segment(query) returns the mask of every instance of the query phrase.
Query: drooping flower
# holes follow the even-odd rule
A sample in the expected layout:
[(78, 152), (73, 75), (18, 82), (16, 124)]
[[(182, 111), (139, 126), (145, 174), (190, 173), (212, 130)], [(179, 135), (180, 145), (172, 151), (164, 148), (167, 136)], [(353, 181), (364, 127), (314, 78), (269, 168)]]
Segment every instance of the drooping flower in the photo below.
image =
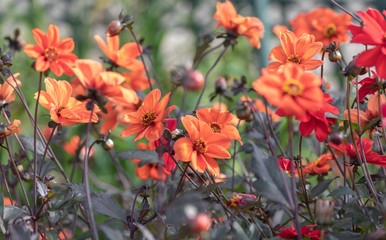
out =
[(314, 130), (317, 139), (321, 142), (324, 142), (326, 138), (328, 133), (332, 131), (329, 126), (335, 123), (336, 119), (334, 118), (328, 118), (325, 113), (330, 113), (335, 115), (339, 114), (339, 109), (329, 104), (333, 102), (329, 94), (324, 93), (324, 102), (323, 106), (319, 109), (308, 111), (306, 115), (306, 119), (302, 120), (299, 126), (299, 129), (302, 135), (305, 136), (310, 135)]
[(303, 174), (323, 174), (328, 173), (328, 172), (331, 168), (329, 164), (328, 165), (328, 161), (333, 160), (333, 158), (331, 154), (322, 154), (319, 158), (307, 164), (303, 169)]
[[(365, 154), (365, 156), (367, 163), (368, 163), (384, 167), (386, 167), (386, 155), (380, 155), (377, 153), (372, 151), (372, 147), (374, 142), (369, 139), (365, 138), (366, 139), (362, 139), (363, 150)], [(351, 160), (351, 164), (359, 165), (360, 163), (357, 156), (354, 145), (351, 144), (347, 142), (344, 142), (345, 150), (347, 154), (350, 158)], [(334, 148), (343, 153), (344, 153), (344, 151), (343, 144), (337, 145), (331, 143), (326, 144)], [(363, 161), (363, 157), (360, 145), (359, 138), (357, 141), (356, 139), (356, 144), (359, 151), (359, 153)]]
[(109, 71), (106, 71), (100, 63), (93, 60), (85, 59), (80, 59), (75, 62), (75, 66), (73, 70), (75, 74), (85, 89), (93, 91), (98, 91), (102, 96), (107, 97), (112, 97), (121, 96), (122, 94), (120, 85), (126, 80), (121, 74)]
[[(3, 85), (0, 84), (0, 107), (10, 103), (14, 101), (15, 99), (14, 88), (12, 87), (16, 87), (16, 85), (12, 77), (11, 75), (7, 80), (9, 81), (5, 81)], [(17, 73), (13, 75), (14, 76), (17, 82), (17, 86), (21, 86), (21, 82), (16, 78), (21, 74)], [(12, 85), (12, 86), (9, 84), (10, 82)]]
[[(321, 231), (319, 230), (311, 230), (317, 226), (315, 225), (306, 225), (308, 226), (303, 226), (300, 230), (302, 238), (305, 239), (306, 236), (308, 238), (306, 239), (315, 240), (320, 240), (321, 238)], [(281, 232), (275, 235), (278, 236), (282, 238), (283, 239), (292, 239), (296, 240), (298, 235), (298, 232), (292, 227), (292, 229), (289, 228), (284, 226), (282, 226), (277, 229)], [(283, 229), (283, 228), (285, 229), (280, 231), (280, 229)], [(327, 234), (326, 231), (325, 234)]]
[(324, 102), (323, 93), (320, 88), (322, 82), (321, 78), (309, 72), (305, 72), (301, 66), (293, 63), (288, 63), (283, 66), (282, 72), (271, 71), (267, 69), (263, 69), (262, 76), (253, 83), (253, 87), (255, 91), (264, 97), (275, 107), (279, 108), (276, 112), (277, 115), (282, 116), (295, 116), (299, 120), (305, 120), (307, 111), (311, 111), (322, 107)]
[(297, 64), (301, 66), (306, 70), (312, 70), (317, 68), (323, 64), (323, 60), (313, 59), (310, 58), (314, 57), (320, 51), (323, 45), (321, 42), (315, 42), (315, 36), (304, 33), (301, 37), (296, 37), (294, 33), (290, 31), (286, 31), (280, 33), (281, 46), (277, 46), (270, 51), (269, 60), (275, 61), (268, 64), (268, 69), (273, 70), (277, 70), (282, 69), (284, 64), (288, 62), (292, 62)]
[(138, 135), (133, 139), (136, 141), (144, 137), (146, 137), (150, 141), (155, 141), (159, 139), (162, 135), (164, 130), (164, 126), (162, 122), (176, 106), (173, 106), (166, 108), (169, 100), (170, 93), (163, 97), (160, 102), (161, 93), (159, 89), (154, 89), (144, 98), (143, 104), (136, 112), (128, 113), (124, 116), (124, 120), (130, 124), (119, 136), (124, 137), (136, 134)]
[(300, 36), (304, 33), (311, 34), (315, 36), (315, 40), (323, 43), (323, 46), (329, 45), (331, 42), (342, 43), (349, 41), (348, 29), (347, 29), (350, 24), (351, 18), (352, 17), (345, 13), (338, 14), (333, 10), (329, 8), (319, 7), (307, 13), (301, 13), (293, 20), (289, 22), (293, 29), (296, 36)]
[(351, 32), (353, 36), (351, 43), (360, 43), (366, 45), (371, 45), (376, 47), (365, 51), (359, 54), (355, 62), (356, 65), (360, 67), (370, 67), (375, 66), (378, 75), (380, 79), (386, 79), (386, 50), (385, 52), (386, 44), (385, 38), (386, 34), (386, 20), (384, 16), (386, 16), (386, 11), (383, 9), (383, 15), (376, 9), (369, 8), (366, 12), (357, 12), (357, 15), (363, 19), (364, 23), (363, 27), (351, 24), (348, 28)]
[(239, 132), (236, 127), (235, 128), (232, 124), (233, 114), (227, 111), (223, 111), (221, 112), (216, 108), (206, 108), (202, 109), (198, 109), (196, 112), (198, 118), (202, 121), (206, 122), (211, 128), (214, 133), (221, 133), (223, 134), (231, 140), (238, 140), (242, 146), (242, 144), (243, 144), (240, 137)]
[[(141, 179), (143, 180), (147, 180), (151, 178), (156, 181), (165, 181), (167, 177), (167, 175), (171, 175), (171, 174), (165, 167), (165, 166), (159, 163), (151, 163), (141, 166), (141, 167), (137, 165), (135, 171), (136, 176)], [(137, 146), (138, 149), (147, 150), (155, 150), (156, 148), (154, 142), (150, 142), (148, 146), (144, 143), (138, 143)], [(130, 160), (138, 165), (141, 161), (141, 159), (132, 159), (134, 160)]]
[[(86, 109), (86, 102), (82, 102), (72, 97), (72, 88), (70, 84), (66, 81), (57, 81), (51, 78), (46, 78), (45, 80), (46, 92), (41, 90), (40, 95), (39, 102), (42, 106), (50, 111), (51, 120), (62, 125), (67, 126), (72, 125), (76, 123), (85, 123), (89, 122), (91, 112)], [(98, 117), (95, 112), (99, 110), (96, 106), (94, 112), (92, 116), (92, 122), (98, 122)], [(35, 93), (35, 99), (37, 99), (38, 93)]]
[(221, 25), (225, 29), (231, 31), (235, 34), (245, 36), (249, 41), (253, 47), (260, 48), (260, 39), (263, 38), (264, 28), (263, 24), (258, 18), (254, 17), (244, 17), (238, 14), (237, 14), (236, 10), (231, 2), (228, 0), (225, 3), (217, 2), (216, 7), (216, 12), (214, 15), (214, 19), (219, 20), (216, 27), (219, 28)]
[(71, 52), (74, 50), (74, 42), (72, 38), (65, 38), (60, 41), (60, 36), (59, 31), (57, 26), (50, 24), (48, 30), (47, 35), (41, 30), (37, 28), (32, 30), (34, 38), (37, 44), (38, 45), (31, 44), (27, 44), (24, 49), (24, 52), (30, 57), (36, 59), (35, 67), (36, 71), (43, 72), (47, 71), (50, 68), (55, 75), (60, 76), (64, 73), (67, 75), (72, 76), (73, 74), (72, 68), (77, 57), (76, 55)]
[(207, 168), (210, 173), (216, 176), (221, 172), (218, 165), (214, 158), (230, 158), (231, 156), (227, 150), (230, 145), (230, 140), (221, 133), (214, 133), (208, 124), (192, 116), (186, 116), (181, 118), (183, 124), (189, 135), (189, 137), (178, 138), (174, 146), (175, 155), (176, 159), (186, 162), (191, 162), (193, 168), (199, 172), (204, 172)]

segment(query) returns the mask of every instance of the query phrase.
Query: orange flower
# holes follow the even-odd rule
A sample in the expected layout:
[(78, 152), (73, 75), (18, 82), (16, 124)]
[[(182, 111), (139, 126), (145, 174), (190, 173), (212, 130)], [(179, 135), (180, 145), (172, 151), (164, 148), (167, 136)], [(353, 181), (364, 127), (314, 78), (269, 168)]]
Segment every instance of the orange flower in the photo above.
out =
[(176, 108), (176, 106), (166, 107), (169, 101), (170, 93), (169, 93), (159, 101), (161, 96), (161, 93), (159, 89), (154, 89), (144, 98), (143, 105), (135, 112), (125, 114), (124, 120), (130, 124), (119, 136), (124, 137), (136, 134), (138, 135), (133, 139), (136, 141), (144, 137), (145, 137), (150, 141), (155, 141), (159, 139), (162, 135), (164, 130), (164, 126), (162, 122), (170, 113), (170, 112)]
[(14, 119), (10, 124), (6, 125), (5, 125), (2, 123), (0, 123), (0, 127), (5, 127), (5, 132), (4, 134), (0, 134), (0, 140), (7, 136), (8, 136), (15, 133), (20, 134), (23, 132), (19, 129), (20, 124), (21, 124), (20, 120)]
[(7, 206), (12, 206), (10, 198), (6, 197), (4, 197), (4, 205)]
[[(165, 181), (167, 177), (167, 175), (171, 175), (171, 174), (165, 167), (165, 166), (159, 163), (149, 163), (151, 164), (146, 164), (140, 167), (136, 165), (135, 173), (137, 177), (143, 180), (147, 180), (151, 178), (156, 181)], [(148, 146), (144, 143), (138, 143), (137, 146), (138, 149), (147, 150), (155, 150), (156, 148), (154, 142), (150, 142)], [(141, 159), (132, 159), (134, 160), (130, 160), (138, 165), (141, 161)]]
[(227, 150), (230, 146), (230, 142), (227, 137), (220, 133), (214, 133), (208, 124), (192, 116), (186, 116), (181, 118), (183, 124), (189, 135), (189, 137), (184, 137), (177, 140), (174, 146), (175, 155), (176, 159), (186, 162), (191, 162), (193, 168), (199, 172), (204, 172), (207, 168), (210, 173), (216, 176), (221, 172), (217, 163), (213, 158), (230, 158), (231, 156)]
[[(69, 154), (73, 156), (77, 155), (76, 154), (77, 149), (83, 144), (83, 142), (80, 138), (80, 137), (76, 135), (72, 137), (69, 142), (66, 142), (63, 146), (64, 150)], [(79, 153), (79, 157), (82, 159), (84, 158), (85, 150), (86, 152), (85, 146), (83, 146)], [(95, 149), (93, 148), (92, 147), (89, 153), (90, 157), (95, 154)]]
[(214, 19), (218, 19), (217, 28), (223, 26), (227, 30), (234, 32), (234, 34), (245, 36), (250, 42), (253, 47), (260, 48), (260, 41), (259, 39), (263, 38), (264, 28), (263, 24), (258, 18), (254, 17), (244, 17), (237, 14), (236, 10), (231, 2), (228, 0), (225, 3), (217, 2), (216, 7), (217, 11), (214, 15)]
[[(144, 66), (142, 62), (136, 61), (138, 62), (133, 62), (129, 67), (130, 72), (125, 72), (121, 74), (125, 77), (125, 81), (124, 85), (127, 85), (134, 90), (137, 90), (142, 91), (147, 89), (150, 88), (149, 82), (147, 77), (146, 74)], [(151, 82), (154, 83), (154, 79), (151, 79)]]
[(35, 28), (32, 32), (37, 45), (29, 44), (25, 45), (24, 52), (30, 57), (36, 59), (35, 67), (37, 71), (44, 72), (50, 69), (58, 76), (60, 76), (64, 73), (70, 76), (74, 74), (71, 68), (72, 68), (77, 57), (76, 55), (71, 52), (74, 50), (74, 43), (72, 38), (65, 38), (61, 40), (60, 39), (59, 31), (57, 26), (50, 24), (49, 26), (47, 36), (41, 29)]
[(337, 14), (333, 10), (329, 8), (320, 7), (311, 11), (311, 12), (299, 14), (294, 20), (290, 21), (290, 24), (293, 28), (296, 36), (300, 36), (304, 33), (311, 34), (315, 36), (315, 40), (323, 43), (323, 46), (329, 45), (332, 42), (341, 43), (349, 41), (349, 35), (347, 34), (351, 19), (351, 16), (345, 13)]
[(95, 90), (99, 91), (102, 95), (106, 97), (121, 96), (121, 92), (120, 85), (126, 80), (121, 74), (109, 71), (105, 71), (102, 65), (98, 62), (92, 60), (84, 59), (75, 61), (75, 67), (73, 70), (76, 75), (83, 86), (85, 88), (89, 90)]
[[(229, 111), (227, 109), (227, 105), (221, 102), (221, 104), (218, 102), (214, 102), (213, 104), (213, 108), (219, 109), (221, 112), (225, 112)], [(237, 116), (233, 115), (232, 122), (231, 120), (232, 125), (236, 126), (238, 125), (240, 126), (244, 124), (246, 122), (243, 120), (241, 120), (239, 124), (239, 118), (238, 120)]]
[(323, 174), (328, 173), (328, 172), (331, 168), (329, 164), (328, 165), (328, 161), (332, 160), (333, 158), (331, 154), (323, 154), (317, 159), (316, 160), (309, 163), (303, 169), (303, 174)]
[[(17, 87), (16, 86), (16, 84), (15, 84), (13, 79), (11, 75), (10, 77), (8, 77), (7, 82), (6, 80), (2, 86), (0, 83), (0, 106), (3, 106), (12, 102), (15, 100), (15, 94), (13, 93), (14, 89), (12, 86)], [(17, 86), (21, 86), (21, 82), (16, 78), (21, 74), (17, 73), (13, 75), (14, 76), (17, 82)], [(10, 83), (9, 85), (10, 82), (12, 85), (11, 87)]]
[(324, 63), (322, 60), (314, 59), (310, 59), (320, 51), (323, 46), (322, 42), (315, 42), (315, 36), (304, 33), (300, 38), (296, 37), (294, 33), (290, 31), (286, 31), (280, 33), (281, 46), (277, 46), (270, 51), (269, 60), (275, 60), (268, 65), (268, 69), (273, 70), (277, 70), (281, 69), (284, 64), (288, 62), (293, 62), (298, 64), (306, 70), (312, 70), (317, 68)]
[(211, 128), (214, 133), (221, 133), (223, 134), (231, 140), (238, 140), (242, 146), (242, 144), (243, 144), (240, 137), (239, 132), (232, 124), (233, 114), (227, 111), (222, 111), (221, 113), (218, 109), (214, 108), (205, 108), (203, 109), (198, 109), (196, 113), (199, 120), (206, 122)]
[[(57, 81), (51, 78), (45, 78), (46, 91), (48, 92), (41, 91), (40, 96), (39, 103), (45, 108), (49, 110), (52, 121), (59, 123), (65, 126), (72, 125), (76, 123), (87, 123), (90, 119), (90, 111), (86, 109), (86, 102), (79, 101), (71, 96), (72, 92), (72, 87), (68, 82), (64, 81)], [(96, 111), (94, 111), (92, 118), (92, 122), (97, 122), (98, 118), (95, 112), (99, 109), (95, 106)], [(37, 99), (37, 93), (35, 93), (35, 99)]]
[[(254, 103), (254, 106), (257, 111), (264, 113), (266, 113), (266, 110), (265, 105), (261, 99), (249, 99), (248, 97), (248, 101)], [(272, 121), (277, 122), (280, 120), (279, 116), (275, 114), (273, 110), (268, 107), (267, 106), (268, 112), (268, 116), (269, 114), (272, 119)], [(242, 101), (247, 105), (247, 97), (246, 99), (243, 95), (240, 99)]]
[(95, 34), (94, 38), (97, 42), (107, 57), (114, 63), (118, 65), (126, 68), (130, 68), (130, 65), (136, 62), (138, 62), (143, 66), (142, 62), (139, 61), (135, 59), (136, 57), (140, 56), (137, 45), (135, 42), (125, 43), (127, 44), (123, 45), (121, 49), (119, 49), (120, 44), (119, 37), (118, 35), (111, 37), (107, 37), (107, 45), (100, 36), (96, 35)]
[(282, 116), (295, 116), (300, 122), (306, 115), (307, 111), (309, 111), (323, 107), (324, 100), (323, 93), (320, 88), (322, 82), (321, 78), (309, 72), (305, 72), (303, 68), (296, 64), (292, 63), (288, 63), (283, 66), (282, 72), (270, 71), (266, 69), (263, 69), (262, 76), (253, 83), (253, 87), (255, 91), (264, 97), (274, 106), (279, 108), (276, 112), (277, 115)]

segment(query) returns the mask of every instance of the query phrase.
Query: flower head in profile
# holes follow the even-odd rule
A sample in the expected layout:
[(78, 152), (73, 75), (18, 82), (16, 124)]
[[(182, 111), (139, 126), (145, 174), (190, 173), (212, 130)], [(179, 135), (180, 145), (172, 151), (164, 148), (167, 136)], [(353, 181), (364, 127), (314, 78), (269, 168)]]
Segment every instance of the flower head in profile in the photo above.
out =
[[(159, 163), (148, 163), (150, 164), (145, 164), (141, 166), (137, 165), (135, 171), (136, 176), (140, 179), (143, 180), (147, 180), (151, 178), (152, 179), (156, 181), (165, 181), (167, 177), (167, 175), (171, 175), (171, 174), (165, 167), (165, 166)], [(137, 148), (143, 150), (155, 150), (156, 148), (154, 142), (150, 142), (148, 146), (144, 143), (139, 143), (137, 144)], [(141, 161), (141, 159), (132, 159), (134, 160), (130, 160), (138, 165)]]
[(301, 13), (293, 20), (289, 22), (293, 29), (296, 36), (300, 36), (304, 33), (311, 34), (315, 36), (315, 40), (323, 43), (323, 46), (329, 45), (332, 42), (341, 43), (349, 41), (349, 35), (347, 34), (351, 19), (351, 16), (345, 13), (338, 14), (332, 9), (323, 7), (319, 7), (307, 13)]
[(217, 24), (217, 29), (221, 26), (227, 30), (233, 32), (233, 34), (245, 36), (249, 41), (253, 47), (260, 48), (260, 39), (263, 38), (264, 28), (263, 24), (258, 18), (254, 17), (244, 17), (238, 14), (237, 14), (236, 10), (231, 2), (228, 0), (225, 3), (217, 2), (216, 7), (217, 11), (214, 15), (214, 19), (219, 20)]
[(64, 73), (67, 75), (72, 76), (73, 74), (72, 68), (77, 58), (77, 56), (71, 52), (74, 50), (74, 42), (72, 38), (65, 38), (60, 41), (60, 36), (58, 27), (51, 24), (46, 35), (41, 29), (35, 28), (32, 32), (37, 45), (31, 44), (27, 44), (24, 49), (24, 52), (30, 57), (36, 59), (35, 67), (36, 71), (43, 72), (47, 71), (50, 68), (55, 75), (60, 76)]
[(245, 194), (237, 193), (233, 193), (231, 198), (227, 202), (227, 206), (231, 207), (232, 208), (243, 208), (250, 207), (250, 209), (256, 208), (255, 207), (258, 202), (258, 200), (256, 196), (251, 194)]
[(268, 65), (268, 69), (273, 70), (277, 70), (282, 69), (284, 64), (288, 62), (292, 62), (297, 64), (301, 66), (306, 70), (312, 70), (317, 68), (323, 64), (323, 60), (312, 59), (321, 49), (324, 45), (320, 42), (316, 42), (314, 36), (306, 33), (297, 38), (294, 33), (290, 31), (285, 31), (280, 33), (280, 38), (281, 46), (277, 46), (271, 50), (269, 56), (269, 60), (274, 60)]
[(386, 79), (386, 50), (385, 52), (386, 44), (385, 38), (386, 34), (386, 10), (383, 10), (383, 16), (379, 11), (375, 9), (370, 8), (365, 12), (357, 12), (357, 15), (362, 18), (364, 22), (364, 26), (357, 26), (352, 24), (348, 28), (353, 36), (351, 43), (360, 43), (365, 45), (376, 46), (359, 54), (355, 62), (356, 65), (360, 67), (370, 67), (375, 66), (378, 75), (380, 79)]
[(221, 112), (216, 108), (206, 108), (202, 109), (198, 109), (196, 113), (199, 120), (206, 122), (211, 128), (214, 133), (221, 133), (223, 134), (231, 140), (237, 140), (242, 144), (243, 144), (240, 137), (239, 132), (236, 127), (235, 128), (232, 124), (233, 114), (227, 111), (223, 111)]
[(331, 160), (333, 160), (333, 158), (331, 154), (322, 154), (319, 158), (307, 164), (303, 169), (303, 174), (323, 174), (328, 173), (328, 172), (331, 168), (329, 164), (327, 163)]
[(360, 84), (361, 86), (358, 92), (359, 97), (359, 101), (363, 101), (367, 95), (373, 94), (377, 92), (379, 90), (379, 86), (376, 79), (377, 75), (374, 71), (371, 71), (373, 75), (371, 77), (367, 77), (358, 82), (354, 82), (353, 80), (353, 83)]
[(207, 123), (199, 120), (192, 116), (186, 116), (181, 119), (183, 124), (189, 135), (189, 137), (184, 137), (180, 138), (175, 142), (174, 149), (176, 159), (186, 162), (191, 162), (194, 169), (202, 173), (207, 169), (208, 169), (211, 174), (216, 176), (221, 172), (218, 165), (214, 158), (230, 158), (231, 156), (227, 150), (230, 145), (229, 139), (221, 133), (215, 133)]
[(297, 64), (292, 63), (288, 63), (283, 66), (282, 72), (271, 71), (267, 69), (263, 69), (262, 76), (253, 83), (253, 87), (255, 91), (264, 97), (274, 106), (279, 108), (276, 112), (277, 115), (282, 116), (294, 116), (299, 120), (307, 119), (306, 113), (315, 109), (321, 108), (324, 102), (323, 93), (320, 88), (322, 82), (321, 78), (309, 72), (305, 72), (303, 68)]
[(5, 138), (5, 137), (15, 133), (19, 134), (23, 133), (22, 132), (19, 127), (21, 123), (20, 120), (15, 119), (9, 124), (0, 123), (0, 127), (6, 130), (4, 132), (3, 134), (0, 134), (0, 141)]
[[(16, 85), (11, 75), (3, 84), (2, 86), (0, 83), (0, 108), (6, 104), (8, 104), (14, 101), (15, 100), (14, 87), (16, 87)], [(14, 74), (18, 86), (21, 86), (21, 82), (16, 78), (21, 74), (18, 73)], [(12, 85), (12, 86), (10, 85), (11, 83)]]
[[(365, 138), (366, 139), (362, 139), (363, 150), (365, 154), (365, 156), (367, 163), (368, 163), (384, 167), (386, 167), (386, 155), (380, 155), (377, 153), (372, 151), (372, 147), (374, 142), (369, 139)], [(354, 145), (351, 144), (347, 142), (345, 142), (345, 148), (344, 150), (343, 144), (337, 145), (330, 143), (326, 144), (334, 148), (343, 153), (344, 153), (345, 150), (348, 156), (349, 156), (351, 160), (351, 164), (357, 165), (361, 164), (360, 163), (357, 156)], [(361, 149), (360, 143), (357, 139), (355, 144), (356, 144), (358, 149)], [(361, 157), (363, 161), (363, 158), (362, 151), (359, 151)]]
[[(72, 97), (71, 96), (72, 92), (72, 88), (70, 84), (66, 81), (57, 81), (51, 78), (46, 78), (45, 80), (46, 92), (41, 90), (40, 95), (39, 102), (42, 106), (50, 111), (51, 120), (59, 124), (66, 126), (72, 125), (76, 123), (85, 123), (89, 122), (91, 112), (86, 109), (86, 102), (82, 102)], [(99, 110), (96, 106), (91, 121), (96, 122), (98, 121), (98, 117), (95, 112)], [(35, 100), (37, 97), (37, 93), (35, 93)]]
[(119, 136), (124, 137), (136, 134), (138, 135), (133, 139), (136, 141), (145, 137), (150, 141), (154, 141), (159, 140), (162, 135), (164, 130), (164, 126), (162, 122), (170, 113), (170, 112), (176, 108), (176, 106), (166, 107), (169, 100), (170, 92), (160, 100), (161, 96), (161, 93), (159, 89), (154, 89), (144, 98), (143, 104), (136, 112), (128, 113), (124, 116), (124, 121), (130, 124)]
[(304, 136), (310, 135), (314, 130), (316, 137), (320, 142), (324, 142), (326, 138), (328, 133), (332, 132), (330, 126), (334, 124), (337, 118), (328, 118), (326, 115), (327, 112), (335, 115), (339, 114), (339, 109), (329, 104), (333, 102), (329, 94), (324, 93), (323, 100), (324, 98), (324, 105), (319, 109), (312, 110), (307, 112), (306, 118), (301, 121), (299, 127), (300, 133)]

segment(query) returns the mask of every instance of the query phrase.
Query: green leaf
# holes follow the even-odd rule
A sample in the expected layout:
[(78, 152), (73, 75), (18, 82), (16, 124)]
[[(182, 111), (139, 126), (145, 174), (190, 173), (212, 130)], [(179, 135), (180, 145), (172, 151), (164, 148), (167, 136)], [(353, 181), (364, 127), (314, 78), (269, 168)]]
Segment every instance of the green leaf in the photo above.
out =
[(151, 150), (126, 150), (118, 153), (117, 156), (123, 160), (142, 159), (142, 161), (137, 165), (140, 167), (147, 164), (151, 163), (155, 163), (159, 162), (159, 158), (157, 153), (155, 151)]
[(312, 197), (316, 197), (325, 191), (331, 183), (333, 181), (338, 177), (336, 177), (332, 179), (328, 179), (318, 183), (316, 186), (311, 189), (311, 193)]
[(5, 206), (4, 209), (4, 222), (9, 222), (7, 221), (13, 220), (19, 217), (23, 217), (29, 215), (29, 213), (23, 209), (19, 208), (15, 206)]
[(329, 194), (329, 196), (335, 197), (339, 197), (345, 195), (354, 195), (355, 193), (352, 189), (346, 186), (340, 186), (340, 187), (336, 189)]
[(118, 219), (124, 222), (126, 222), (126, 214), (125, 212), (117, 202), (111, 196), (104, 192), (99, 192), (101, 193), (95, 194), (93, 195), (91, 200), (92, 200), (93, 211), (94, 210), (100, 213), (108, 216), (112, 218)]
[[(282, 178), (281, 178), (278, 165), (277, 160), (269, 157), (267, 152), (264, 151), (259, 148), (252, 142), (253, 150), (252, 154), (253, 158), (252, 164), (252, 171), (260, 178), (252, 184), (256, 189), (259, 194), (271, 200), (282, 204), (287, 207), (291, 206), (287, 200), (288, 198), (284, 189)], [(284, 180), (287, 184), (291, 182), (287, 174), (283, 173)]]
[[(25, 148), (27, 150), (33, 153), (34, 151), (34, 139), (32, 136), (20, 135), (19, 134), (19, 138), (21, 142)], [(45, 148), (43, 144), (42, 144), (40, 140), (36, 140), (36, 151), (38, 155), (43, 155), (44, 153)]]

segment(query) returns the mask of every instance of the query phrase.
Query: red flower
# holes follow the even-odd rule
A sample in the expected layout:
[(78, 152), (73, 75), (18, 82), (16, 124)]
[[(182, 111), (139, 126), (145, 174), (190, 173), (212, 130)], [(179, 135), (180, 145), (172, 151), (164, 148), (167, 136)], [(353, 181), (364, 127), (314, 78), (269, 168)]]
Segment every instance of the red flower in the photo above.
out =
[(329, 94), (324, 93), (324, 105), (320, 109), (313, 111), (308, 111), (305, 118), (300, 122), (299, 129), (302, 135), (305, 136), (309, 135), (315, 130), (316, 137), (320, 142), (324, 142), (328, 133), (332, 131), (329, 126), (335, 123), (336, 119), (332, 118), (327, 118), (325, 114), (327, 112), (334, 114), (339, 114), (339, 110), (335, 107), (329, 104), (333, 102)]
[[(374, 71), (370, 71), (374, 74), (372, 75), (374, 76), (365, 78), (358, 82), (356, 83), (362, 85), (358, 92), (359, 96), (359, 101), (363, 101), (366, 96), (370, 94), (373, 94), (378, 91), (378, 87), (379, 89), (376, 79), (377, 75)], [(355, 83), (357, 82), (352, 82)]]
[[(364, 150), (366, 161), (371, 164), (378, 165), (384, 167), (386, 167), (386, 155), (380, 155), (376, 152), (372, 152), (373, 141), (369, 139), (365, 138), (366, 139), (362, 139), (363, 150)], [(359, 164), (357, 156), (354, 145), (352, 145), (349, 143), (345, 142), (345, 147), (347, 155), (351, 158), (351, 163), (354, 164)], [(343, 146), (342, 144), (338, 145), (331, 143), (326, 144), (332, 147), (343, 153), (344, 151)], [(359, 140), (356, 140), (356, 144), (360, 154), (360, 155), (363, 160), (363, 156), (360, 149), (360, 145)]]
[[(173, 170), (176, 166), (176, 165), (169, 153), (167, 153), (172, 151), (173, 150), (173, 146), (170, 146), (169, 141), (168, 141), (162, 137), (161, 136), (160, 140), (155, 141), (155, 146), (157, 147), (161, 145), (161, 141), (163, 145), (164, 146), (168, 147), (168, 152), (166, 152), (162, 155), (166, 169), (169, 171)], [(172, 132), (177, 129), (176, 128), (177, 123), (177, 119), (164, 119), (163, 122), (166, 123), (166, 127), (165, 128), (171, 132)]]
[[(386, 22), (385, 18), (379, 11), (375, 9), (370, 8), (365, 12), (359, 12), (356, 14), (363, 19), (364, 23), (363, 27), (359, 26), (351, 25), (347, 28), (351, 31), (353, 37), (351, 41), (353, 43), (359, 43), (367, 45), (373, 45), (376, 47), (363, 52), (359, 54), (355, 62), (356, 65), (362, 67), (370, 67), (375, 66), (378, 74), (381, 79), (386, 79), (386, 42), (385, 38), (386, 34)], [(386, 12), (384, 9), (382, 14), (386, 16)]]
[[(309, 237), (306, 239), (315, 240), (320, 240), (321, 238), (321, 231), (319, 230), (312, 230), (312, 231), (310, 230), (316, 226), (317, 225), (307, 225), (309, 226), (304, 226), (300, 229), (302, 238)], [(285, 239), (297, 239), (297, 236), (298, 234), (296, 230), (292, 228), (291, 230), (290, 228), (283, 226), (282, 226), (277, 229), (279, 230), (284, 228), (285, 230), (280, 231), (280, 233), (275, 235)], [(327, 234), (326, 231), (325, 234)]]
[(291, 175), (291, 171), (292, 171), (291, 169), (292, 167), (294, 172), (295, 168), (295, 163), (291, 161), (290, 160), (283, 157), (282, 157), (278, 159), (277, 159), (280, 169), (284, 170), (290, 177)]

